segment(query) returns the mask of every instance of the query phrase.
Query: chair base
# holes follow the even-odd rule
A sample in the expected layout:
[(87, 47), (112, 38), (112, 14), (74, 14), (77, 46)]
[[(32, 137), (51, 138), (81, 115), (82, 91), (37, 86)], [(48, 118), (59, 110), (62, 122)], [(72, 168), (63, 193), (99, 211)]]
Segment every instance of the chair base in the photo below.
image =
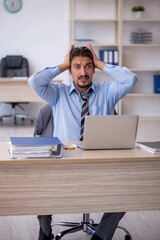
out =
[[(99, 224), (95, 223), (94, 222), (91, 218), (90, 220), (90, 214), (85, 214), (87, 213), (83, 214), (83, 221), (79, 223), (73, 222), (65, 222), (55, 223), (51, 224), (51, 228), (52, 227), (56, 225), (68, 227), (70, 227), (70, 228), (63, 231), (57, 234), (57, 236), (55, 236), (54, 240), (60, 240), (63, 236), (67, 234), (76, 232), (81, 230), (86, 233), (88, 234), (92, 234), (95, 233), (97, 225)], [(124, 240), (132, 240), (132, 238), (130, 234), (124, 227), (119, 226), (116, 228), (118, 228), (124, 231), (126, 235), (125, 234)]]
[(14, 115), (16, 116), (8, 115), (1, 115), (0, 118), (1, 123), (3, 120), (3, 118), (12, 118), (15, 126), (16, 124), (17, 126), (17, 118), (20, 118), (23, 122), (25, 119), (29, 119), (31, 123), (34, 123), (34, 120), (29, 118), (27, 115), (19, 114)]
[[(13, 118), (15, 126), (17, 123), (17, 118), (21, 118), (21, 120), (27, 119), (29, 118), (28, 115), (24, 114), (16, 114), (16, 112), (15, 107), (17, 106), (24, 111), (26, 110), (19, 104), (15, 103), (8, 103), (12, 105), (12, 113), (8, 115), (1, 115), (0, 117), (0, 121), (3, 121), (3, 118)], [(32, 118), (31, 120), (30, 120), (32, 124), (33, 122)]]
[(59, 235), (55, 236), (54, 240), (58, 240), (62, 238), (64, 235), (75, 232), (83, 230), (83, 232), (86, 232), (88, 234), (93, 234), (95, 231), (98, 224), (95, 224), (93, 220), (91, 219), (90, 218), (90, 214), (83, 214), (83, 221), (79, 223), (73, 222), (65, 222), (55, 223), (51, 224), (51, 228), (52, 227), (56, 225), (58, 225), (68, 227), (72, 227), (59, 233), (57, 234)]

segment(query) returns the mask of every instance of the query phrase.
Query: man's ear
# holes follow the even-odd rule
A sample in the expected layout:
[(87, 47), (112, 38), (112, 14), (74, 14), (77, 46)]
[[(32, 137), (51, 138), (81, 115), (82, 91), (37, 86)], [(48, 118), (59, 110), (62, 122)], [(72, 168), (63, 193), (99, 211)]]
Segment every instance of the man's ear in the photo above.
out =
[(70, 66), (68, 70), (70, 75), (72, 75), (71, 68)]

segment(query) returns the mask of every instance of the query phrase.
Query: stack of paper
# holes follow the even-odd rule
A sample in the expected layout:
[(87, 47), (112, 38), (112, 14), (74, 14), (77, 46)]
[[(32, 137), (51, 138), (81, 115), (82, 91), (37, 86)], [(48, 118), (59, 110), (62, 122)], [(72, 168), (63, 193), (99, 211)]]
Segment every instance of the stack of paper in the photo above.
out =
[(19, 159), (30, 158), (53, 158), (62, 157), (63, 147), (63, 145), (57, 137), (11, 137), (10, 140), (10, 157), (13, 158)]

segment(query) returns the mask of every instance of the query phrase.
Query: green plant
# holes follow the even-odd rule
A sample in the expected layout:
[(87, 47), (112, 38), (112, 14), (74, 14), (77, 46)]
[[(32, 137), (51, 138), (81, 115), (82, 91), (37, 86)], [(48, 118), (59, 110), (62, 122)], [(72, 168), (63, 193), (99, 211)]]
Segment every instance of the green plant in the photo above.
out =
[(134, 12), (141, 11), (145, 11), (145, 8), (142, 6), (136, 6), (132, 8), (133, 13)]

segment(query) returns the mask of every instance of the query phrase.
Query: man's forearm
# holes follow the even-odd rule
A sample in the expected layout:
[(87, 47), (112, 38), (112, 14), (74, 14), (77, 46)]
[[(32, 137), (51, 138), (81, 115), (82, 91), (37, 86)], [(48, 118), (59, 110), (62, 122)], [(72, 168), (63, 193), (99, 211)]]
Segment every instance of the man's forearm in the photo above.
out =
[(126, 68), (124, 67), (111, 65), (107, 63), (103, 69), (104, 72), (111, 76), (114, 80), (110, 86), (110, 90), (111, 90), (115, 93), (117, 90), (120, 94), (121, 92), (121, 97), (125, 96), (128, 92), (130, 92), (133, 87), (135, 84), (137, 80), (137, 78), (136, 74), (135, 74)]
[(61, 73), (59, 69), (60, 68), (54, 67), (50, 67), (52, 68), (46, 68), (43, 70), (36, 73), (29, 78), (29, 84), (32, 88), (32, 85), (44, 85), (48, 83), (54, 78)]
[(95, 67), (102, 71), (103, 71), (103, 69), (106, 64), (106, 63), (103, 62), (99, 60), (96, 62), (96, 66)]
[(135, 74), (125, 67), (112, 65), (110, 64), (105, 64), (104, 68), (103, 69), (104, 73), (105, 72), (112, 77), (114, 78), (112, 79), (119, 81), (119, 82), (132, 81), (136, 82), (137, 81), (137, 77), (136, 74)]
[(61, 73), (69, 69), (68, 65), (67, 65), (63, 63), (64, 64), (61, 64), (57, 66), (61, 72)]

